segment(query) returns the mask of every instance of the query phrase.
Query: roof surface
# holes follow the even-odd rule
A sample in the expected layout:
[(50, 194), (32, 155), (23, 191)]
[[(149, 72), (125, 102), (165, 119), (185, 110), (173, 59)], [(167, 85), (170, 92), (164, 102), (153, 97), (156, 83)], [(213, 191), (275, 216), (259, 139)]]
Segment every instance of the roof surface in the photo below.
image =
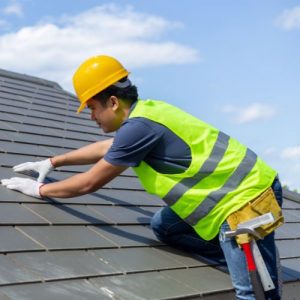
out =
[[(149, 227), (151, 216), (164, 205), (161, 200), (145, 193), (132, 171), (128, 170), (95, 193), (70, 199), (36, 199), (0, 186), (0, 300), (48, 299), (71, 300), (116, 299), (125, 300), (148, 299), (233, 299), (234, 295), (229, 275), (221, 270), (214, 264), (206, 262), (195, 255), (185, 253), (167, 246), (157, 240)], [(74, 149), (99, 140), (107, 138), (90, 120), (87, 113), (75, 114), (78, 103), (73, 95), (65, 91), (56, 83), (35, 77), (0, 70), (0, 179), (26, 175), (14, 174), (11, 167), (22, 162), (39, 160)], [(287, 223), (277, 230), (277, 241), (283, 266), (284, 282), (284, 299), (296, 299), (300, 291), (300, 195), (285, 191), (284, 213)], [(56, 181), (86, 170), (89, 166), (62, 167), (51, 173), (47, 180)]]

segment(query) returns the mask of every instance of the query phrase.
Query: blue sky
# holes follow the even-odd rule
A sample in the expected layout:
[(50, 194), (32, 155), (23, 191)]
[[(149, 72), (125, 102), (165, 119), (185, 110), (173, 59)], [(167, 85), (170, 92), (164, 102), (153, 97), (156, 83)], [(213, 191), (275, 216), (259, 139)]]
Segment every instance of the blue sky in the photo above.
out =
[(292, 189), (300, 189), (300, 142), (299, 138), (300, 84), (300, 1), (284, 0), (209, 0), (140, 0), (132, 1), (60, 0), (45, 1), (31, 0), (1, 0), (0, 5), (0, 68), (40, 77), (56, 81), (65, 89), (73, 92), (71, 81), (72, 75), (77, 66), (87, 57), (97, 54), (107, 54), (118, 57), (131, 72), (131, 78), (139, 89), (140, 97), (164, 100), (178, 106), (236, 138), (258, 153), (262, 158), (278, 171), (282, 182)]

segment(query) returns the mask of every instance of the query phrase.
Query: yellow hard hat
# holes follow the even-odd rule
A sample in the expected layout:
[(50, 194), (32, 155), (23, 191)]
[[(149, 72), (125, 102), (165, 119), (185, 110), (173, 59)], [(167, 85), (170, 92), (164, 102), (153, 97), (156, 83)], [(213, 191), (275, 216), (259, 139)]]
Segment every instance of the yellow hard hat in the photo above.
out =
[(100, 56), (95, 56), (88, 59), (81, 64), (76, 71), (73, 76), (73, 85), (78, 98), (81, 103), (77, 111), (78, 114), (84, 109), (88, 100), (111, 85), (117, 82), (121, 79), (129, 75), (129, 73), (122, 65), (119, 61), (112, 57), (104, 55), (98, 55)]

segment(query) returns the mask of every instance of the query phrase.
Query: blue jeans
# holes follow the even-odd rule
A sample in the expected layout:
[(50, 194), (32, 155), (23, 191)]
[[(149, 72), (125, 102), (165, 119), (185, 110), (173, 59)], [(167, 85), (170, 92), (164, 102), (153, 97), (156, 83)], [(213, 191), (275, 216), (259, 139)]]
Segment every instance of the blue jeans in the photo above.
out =
[[(196, 234), (193, 228), (176, 215), (169, 207), (164, 207), (157, 212), (153, 217), (151, 222), (151, 226), (158, 239), (174, 247), (187, 251), (199, 254), (203, 257), (221, 264), (226, 264), (228, 268), (236, 294), (236, 299), (243, 300), (255, 300), (247, 268), (245, 257), (243, 252), (238, 246), (234, 238), (223, 238), (223, 232), (230, 230), (227, 221), (223, 223), (220, 229), (219, 236), (209, 241), (204, 240)], [(275, 244), (274, 231), (263, 239), (258, 241), (257, 244), (266, 264), (268, 270), (276, 288), (267, 292), (265, 294), (267, 300), (277, 300), (281, 299), (281, 276), (279, 271), (280, 267), (278, 252)], [(281, 185), (277, 177), (272, 186), (274, 192), (280, 207), (282, 203), (282, 192)]]

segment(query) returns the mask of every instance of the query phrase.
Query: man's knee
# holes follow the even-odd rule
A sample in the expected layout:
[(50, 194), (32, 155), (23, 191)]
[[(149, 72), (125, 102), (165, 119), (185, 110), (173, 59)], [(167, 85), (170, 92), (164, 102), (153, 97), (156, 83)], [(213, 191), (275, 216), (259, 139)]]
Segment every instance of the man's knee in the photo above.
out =
[(175, 238), (185, 230), (184, 226), (188, 226), (168, 207), (164, 207), (157, 211), (153, 216), (150, 224), (153, 231), (159, 240), (164, 242), (167, 243), (171, 243), (174, 239)]
[(161, 209), (155, 213), (152, 218), (150, 224), (151, 228), (157, 237), (160, 239), (165, 235), (164, 224), (162, 220), (162, 218), (161, 213), (163, 209)]

